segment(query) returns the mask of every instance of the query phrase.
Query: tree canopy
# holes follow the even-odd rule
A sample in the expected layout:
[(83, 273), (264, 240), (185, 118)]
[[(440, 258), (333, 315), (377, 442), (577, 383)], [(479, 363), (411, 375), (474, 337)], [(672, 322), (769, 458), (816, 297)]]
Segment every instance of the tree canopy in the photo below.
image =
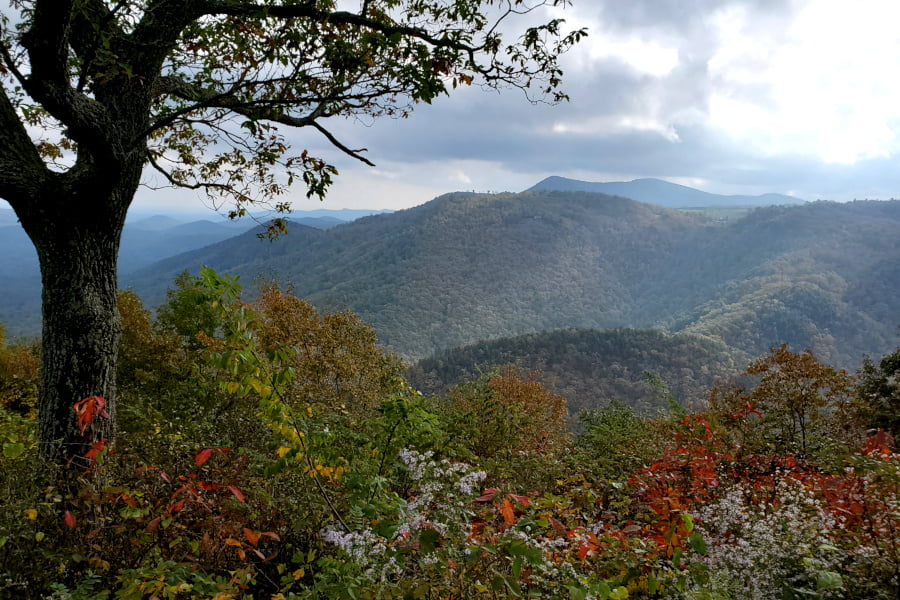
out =
[[(4, 12), (0, 26), (0, 197), (9, 202), (36, 248), (41, 265), (43, 293), (43, 341), (39, 435), (45, 457), (62, 458), (81, 455), (86, 445), (113, 438), (115, 415), (115, 363), (120, 332), (116, 288), (116, 261), (125, 215), (141, 182), (205, 191), (217, 207), (228, 202), (230, 216), (245, 215), (249, 202), (267, 202), (280, 212), (290, 207), (280, 196), (297, 180), (310, 196), (323, 196), (337, 171), (328, 162), (303, 150), (290, 150), (285, 130), (312, 127), (340, 151), (371, 165), (363, 150), (351, 148), (335, 137), (324, 123), (331, 117), (404, 117), (416, 103), (428, 102), (460, 85), (521, 88), (535, 100), (561, 100), (559, 55), (580, 39), (584, 31), (563, 33), (559, 18), (535, 26), (532, 13), (540, 6), (566, 4), (565, 0), (361, 0), (354, 11), (333, 0), (61, 0), (12, 0), (13, 16)], [(88, 440), (79, 432), (72, 406), (86, 397), (105, 397), (104, 419), (95, 422)], [(523, 33), (510, 41), (508, 33), (513, 18), (529, 16)], [(143, 177), (148, 168), (158, 172), (157, 180)], [(271, 225), (275, 233), (284, 227), (278, 219)]]
[[(225, 0), (73, 1), (62, 2), (13, 2), (21, 11), (16, 22), (5, 21), (2, 36), (4, 95), (2, 103), (8, 150), (21, 150), (35, 174), (54, 167), (68, 173), (73, 165), (87, 157), (118, 162), (135, 151), (171, 185), (205, 190), (217, 204), (226, 196), (234, 200), (232, 215), (243, 215), (248, 201), (276, 198), (301, 176), (309, 195), (323, 196), (337, 170), (308, 152), (291, 153), (281, 127), (312, 127), (343, 152), (371, 165), (361, 149), (348, 148), (322, 122), (333, 116), (406, 117), (418, 101), (427, 103), (461, 84), (523, 88), (531, 99), (561, 101), (559, 55), (579, 39), (583, 30), (562, 35), (559, 18), (529, 28), (510, 44), (504, 36), (509, 18), (532, 12), (537, 6), (566, 4), (566, 0), (362, 0), (357, 11), (342, 10), (334, 0), (236, 1)], [(0, 186), (5, 195), (24, 183), (7, 179)], [(21, 162), (24, 156), (5, 156), (6, 161)]]

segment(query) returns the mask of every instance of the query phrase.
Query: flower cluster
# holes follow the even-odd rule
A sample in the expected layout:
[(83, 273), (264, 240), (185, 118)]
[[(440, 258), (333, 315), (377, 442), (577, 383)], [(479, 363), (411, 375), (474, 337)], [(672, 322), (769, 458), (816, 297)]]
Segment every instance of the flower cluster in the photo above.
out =
[[(385, 535), (376, 532), (371, 523), (364, 523), (362, 529), (343, 533), (331, 525), (322, 532), (322, 539), (339, 547), (359, 566), (368, 567), (367, 574), (383, 581), (392, 575), (401, 575), (410, 562), (412, 549), (420, 550), (411, 562), (422, 565), (433, 565), (438, 561), (432, 552), (422, 550), (420, 541), (425, 530), (432, 532), (439, 538), (455, 537), (461, 546), (465, 540), (467, 530), (464, 525), (471, 514), (471, 502), (478, 483), (485, 479), (486, 473), (461, 462), (452, 462), (445, 459), (435, 460), (433, 452), (422, 453), (409, 449), (401, 449), (398, 456), (414, 486), (410, 497), (398, 500), (389, 534)], [(378, 531), (385, 532), (381, 526)]]
[(770, 489), (755, 489), (751, 486), (737, 484), (715, 501), (701, 507), (696, 514), (708, 550), (702, 561), (708, 569), (709, 581), (704, 586), (735, 599), (776, 600), (783, 597), (786, 592), (813, 595), (820, 598), (841, 597), (843, 584), (839, 575), (842, 552), (830, 544), (837, 522), (814, 492), (788, 476)]

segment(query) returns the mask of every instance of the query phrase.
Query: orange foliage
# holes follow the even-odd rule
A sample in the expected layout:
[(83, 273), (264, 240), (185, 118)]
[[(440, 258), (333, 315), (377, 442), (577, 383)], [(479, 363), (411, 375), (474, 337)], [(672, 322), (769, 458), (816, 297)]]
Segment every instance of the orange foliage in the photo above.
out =
[(374, 329), (350, 311), (331, 314), (320, 314), (309, 302), (272, 287), (264, 289), (255, 307), (264, 317), (258, 334), (263, 348), (269, 350), (281, 347), (291, 347), (296, 353), (287, 365), (293, 368), (297, 376), (291, 384), (289, 395), (294, 402), (340, 410), (344, 408), (355, 410), (374, 408), (392, 391), (402, 368), (400, 360), (378, 347)]
[(567, 410), (565, 398), (545, 389), (543, 384), (536, 379), (536, 373), (526, 373), (513, 366), (506, 366), (496, 375), (489, 379), (488, 386), (494, 391), (495, 399), (505, 406), (513, 409), (524, 417), (518, 424), (516, 450), (529, 450), (544, 454), (560, 452), (565, 446), (568, 437), (566, 420)]

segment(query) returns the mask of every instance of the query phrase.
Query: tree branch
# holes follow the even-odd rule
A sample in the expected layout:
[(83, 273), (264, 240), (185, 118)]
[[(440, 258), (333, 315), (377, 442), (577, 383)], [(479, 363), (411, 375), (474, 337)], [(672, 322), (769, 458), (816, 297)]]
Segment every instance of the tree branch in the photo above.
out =
[(35, 198), (49, 172), (28, 134), (5, 90), (0, 85), (0, 196), (8, 201), (18, 212), (25, 208), (25, 203)]
[(114, 129), (106, 109), (99, 102), (74, 90), (70, 84), (68, 68), (71, 18), (74, 8), (74, 0), (36, 0), (31, 28), (22, 37), (22, 45), (28, 52), (30, 63), (30, 73), (26, 78), (24, 89), (52, 115), (67, 127), (70, 137), (83, 147), (100, 156), (112, 159), (123, 152), (110, 134)]
[(177, 180), (172, 174), (161, 166), (149, 152), (147, 158), (150, 165), (157, 171), (162, 174), (165, 179), (174, 187), (196, 190), (202, 189), (206, 190), (213, 189), (231, 190), (231, 186), (224, 184), (208, 182), (194, 183), (192, 184)]
[(358, 153), (368, 151), (365, 148), (354, 150), (347, 147), (343, 144), (319, 123), (315, 121), (310, 124), (323, 134), (333, 145), (346, 154), (360, 161), (369, 166), (377, 166), (372, 162)]
[(237, 2), (225, 0), (205, 2), (202, 8), (198, 7), (205, 15), (221, 15), (251, 17), (263, 15), (280, 19), (305, 18), (324, 23), (353, 25), (382, 33), (388, 36), (397, 34), (422, 40), (435, 47), (446, 47), (469, 52), (472, 56), (484, 47), (469, 46), (453, 39), (449, 36), (436, 37), (425, 29), (404, 25), (386, 23), (378, 21), (361, 14), (345, 11), (337, 11), (331, 12), (317, 9), (314, 2), (303, 4), (279, 5), (261, 5), (250, 2)]

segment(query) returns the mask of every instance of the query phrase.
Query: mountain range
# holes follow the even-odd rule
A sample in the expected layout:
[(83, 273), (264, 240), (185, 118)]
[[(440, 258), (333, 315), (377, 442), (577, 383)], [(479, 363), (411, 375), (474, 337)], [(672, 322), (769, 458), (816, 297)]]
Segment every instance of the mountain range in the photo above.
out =
[[(450, 193), (415, 208), (368, 216), (340, 224), (294, 221), (288, 234), (275, 241), (260, 240), (255, 229), (241, 233), (209, 223), (184, 224), (162, 216), (130, 222), (123, 237), (120, 286), (134, 288), (151, 308), (160, 304), (178, 273), (205, 265), (242, 276), (249, 297), (260, 283), (279, 283), (325, 310), (352, 309), (375, 326), (381, 342), (411, 361), (479, 341), (561, 329), (654, 329), (711, 339), (744, 356), (758, 355), (785, 341), (797, 349), (811, 348), (826, 362), (854, 369), (864, 353), (877, 357), (897, 347), (900, 316), (900, 202), (808, 203), (755, 208), (740, 218), (725, 220), (596, 192), (533, 189), (519, 194)], [(11, 335), (35, 335), (39, 327), (39, 279), (33, 251), (18, 226), (4, 227), (0, 210), (0, 282), (0, 318)]]
[(587, 192), (534, 191), (488, 195), (453, 192), (414, 208), (364, 218), (326, 230), (293, 225), (289, 234), (274, 242), (260, 241), (253, 232), (167, 259), (123, 277), (123, 285), (133, 287), (153, 307), (164, 300), (164, 291), (180, 271), (204, 265), (241, 275), (248, 287), (261, 282), (280, 283), (325, 310), (351, 308), (375, 326), (382, 342), (408, 359), (419, 359), (447, 349), (489, 339), (556, 329), (653, 328), (708, 337), (749, 355), (758, 355), (785, 341), (797, 349), (811, 348), (826, 362), (855, 369), (864, 353), (879, 356), (896, 347), (900, 305), (900, 202), (813, 203), (757, 208), (741, 219), (724, 221), (613, 196)]
[(550, 176), (525, 191), (569, 191), (592, 192), (629, 198), (641, 202), (649, 203), (670, 208), (754, 207), (803, 203), (802, 199), (782, 194), (770, 193), (752, 196), (746, 195), (725, 195), (715, 194), (662, 180), (651, 178), (637, 179), (625, 182), (590, 182), (555, 176)]

